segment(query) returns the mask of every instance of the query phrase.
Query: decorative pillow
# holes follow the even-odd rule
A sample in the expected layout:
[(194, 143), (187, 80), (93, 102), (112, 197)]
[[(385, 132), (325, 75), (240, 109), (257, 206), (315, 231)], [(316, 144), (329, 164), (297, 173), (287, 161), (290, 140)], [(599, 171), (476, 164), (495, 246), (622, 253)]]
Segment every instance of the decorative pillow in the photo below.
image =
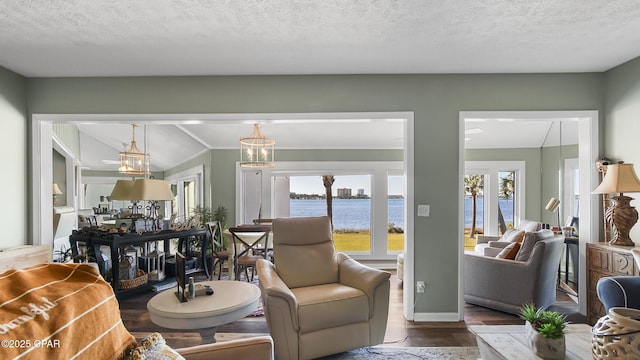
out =
[(518, 242), (512, 242), (503, 249), (502, 250), (496, 257), (497, 258), (512, 260), (514, 260), (518, 251), (520, 248), (521, 244)]
[(177, 352), (166, 344), (166, 342), (160, 333), (156, 332), (145, 337), (141, 342), (140, 346), (134, 348), (126, 359), (127, 360), (184, 360), (184, 358)]
[(502, 236), (498, 241), (503, 242), (522, 242), (525, 232), (521, 230), (515, 229), (517, 228), (508, 228)]
[(25, 344), (30, 340), (30, 346), (0, 348), (0, 357), (4, 359), (22, 358), (35, 359), (55, 358), (60, 359), (118, 359), (124, 357), (136, 344), (135, 337), (129, 333), (122, 322), (118, 303), (113, 292), (111, 285), (104, 281), (96, 269), (86, 264), (60, 264), (52, 263), (37, 265), (19, 270), (10, 270), (0, 275), (0, 339), (3, 343), (17, 339), (26, 339)]
[(553, 231), (549, 229), (546, 229), (537, 231), (524, 233), (525, 235), (521, 246), (515, 258), (516, 261), (527, 261), (533, 251), (536, 242), (545, 239), (553, 237), (554, 235)]

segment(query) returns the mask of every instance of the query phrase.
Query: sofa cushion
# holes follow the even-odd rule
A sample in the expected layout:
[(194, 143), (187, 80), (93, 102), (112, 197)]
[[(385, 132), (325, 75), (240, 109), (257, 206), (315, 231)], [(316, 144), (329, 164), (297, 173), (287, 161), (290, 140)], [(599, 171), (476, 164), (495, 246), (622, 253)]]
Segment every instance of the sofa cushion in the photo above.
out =
[(497, 258), (507, 259), (510, 260), (514, 260), (520, 248), (521, 244), (518, 242), (512, 242), (501, 251), (500, 252), (496, 257)]
[(522, 242), (523, 236), (524, 238), (525, 231), (514, 228), (508, 228), (502, 236), (498, 241), (501, 242)]
[(515, 258), (516, 261), (527, 261), (531, 254), (536, 243), (541, 240), (553, 237), (554, 233), (549, 229), (545, 229), (537, 231), (531, 232), (526, 232), (521, 246)]
[(121, 358), (137, 345), (135, 339), (125, 328), (120, 316), (119, 304), (110, 285), (104, 281), (96, 269), (85, 264), (59, 264), (53, 263), (37, 265), (20, 270), (10, 270), (0, 275), (0, 340), (15, 339), (37, 339), (40, 345), (20, 348), (2, 348), (2, 358), (23, 357), (37, 359), (53, 358), (66, 359), (76, 358), (97, 359), (108, 359)]
[(541, 224), (540, 222), (524, 219), (523, 218), (518, 225), (518, 229), (519, 229), (525, 232), (533, 232), (541, 230)]
[(369, 309), (368, 299), (363, 291), (337, 283), (291, 289), (297, 299), (298, 307), (299, 324), (301, 333), (305, 333), (348, 324), (368, 321)]

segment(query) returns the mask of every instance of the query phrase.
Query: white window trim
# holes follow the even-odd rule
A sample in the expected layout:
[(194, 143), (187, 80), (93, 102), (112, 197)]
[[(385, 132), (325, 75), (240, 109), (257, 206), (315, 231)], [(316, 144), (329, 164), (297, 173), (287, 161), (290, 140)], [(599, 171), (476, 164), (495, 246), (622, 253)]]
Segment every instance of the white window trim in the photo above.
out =
[[(390, 173), (401, 175), (404, 169), (403, 161), (367, 161), (355, 162), (333, 161), (293, 161), (289, 162), (276, 162), (276, 168), (262, 169), (262, 190), (261, 195), (262, 205), (262, 216), (269, 219), (274, 210), (275, 196), (273, 192), (272, 176), (306, 176), (339, 175), (371, 175), (372, 202), (371, 207), (371, 233), (372, 241), (370, 253), (350, 253), (355, 259), (378, 260), (387, 260), (394, 259), (397, 254), (387, 254), (387, 226), (388, 222), (387, 199), (387, 177)], [(244, 212), (242, 195), (244, 192), (242, 178), (242, 171), (255, 171), (255, 169), (248, 170), (240, 167), (239, 162), (236, 162), (236, 173), (236, 219), (241, 219)], [(403, 224), (406, 233), (407, 221), (405, 216), (405, 224)], [(384, 196), (376, 196), (376, 194), (384, 194)]]
[[(499, 172), (510, 171), (515, 171), (514, 178), (516, 185), (514, 197), (514, 226), (520, 221), (525, 208), (525, 199), (524, 192), (526, 188), (525, 180), (526, 176), (526, 161), (465, 161), (465, 174), (485, 174), (485, 184), (483, 192), (485, 201), (483, 202), (485, 214), (497, 216), (498, 210), (498, 195), (500, 183), (499, 178)], [(484, 231), (485, 235), (498, 236), (498, 231), (497, 222), (485, 215)]]

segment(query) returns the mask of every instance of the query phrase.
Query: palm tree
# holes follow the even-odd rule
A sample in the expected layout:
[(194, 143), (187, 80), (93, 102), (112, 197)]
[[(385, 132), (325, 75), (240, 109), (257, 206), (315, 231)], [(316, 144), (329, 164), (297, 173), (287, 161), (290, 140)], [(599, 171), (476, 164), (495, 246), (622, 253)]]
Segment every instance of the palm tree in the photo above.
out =
[(322, 176), (323, 184), (325, 188), (326, 200), (327, 211), (327, 215), (330, 219), (331, 225), (332, 223), (332, 186), (335, 180), (334, 176), (332, 175), (324, 175), (326, 176)]
[(484, 175), (467, 175), (464, 179), (464, 188), (465, 194), (470, 196), (472, 200), (472, 221), (470, 235), (471, 239), (475, 237), (476, 227), (477, 203), (477, 196), (482, 193), (483, 188), (484, 184)]
[[(499, 198), (504, 199), (512, 199), (514, 192), (514, 186), (513, 171), (509, 171), (506, 176), (501, 177), (500, 179)], [(500, 230), (503, 235), (506, 232), (507, 228), (500, 206), (498, 206), (498, 217)]]

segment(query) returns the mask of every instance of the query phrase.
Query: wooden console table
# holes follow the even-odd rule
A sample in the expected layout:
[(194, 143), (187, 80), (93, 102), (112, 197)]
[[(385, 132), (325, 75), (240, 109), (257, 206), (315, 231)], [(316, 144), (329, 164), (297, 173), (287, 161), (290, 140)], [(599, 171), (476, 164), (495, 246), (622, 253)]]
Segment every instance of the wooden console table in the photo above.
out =
[[(209, 244), (208, 231), (204, 228), (193, 228), (185, 231), (164, 230), (159, 232), (149, 232), (141, 234), (133, 233), (120, 234), (118, 233), (110, 233), (99, 231), (73, 231), (69, 238), (73, 256), (75, 260), (78, 255), (78, 242), (84, 242), (89, 252), (90, 258), (97, 263), (101, 273), (105, 273), (105, 265), (101, 256), (95, 256), (100, 253), (100, 246), (106, 246), (110, 248), (111, 262), (112, 262), (111, 271), (111, 284), (116, 297), (127, 292), (135, 290), (140, 290), (143, 286), (134, 289), (124, 290), (119, 289), (119, 274), (118, 261), (121, 250), (129, 245), (140, 245), (149, 242), (164, 241), (163, 250), (166, 254), (170, 254), (170, 239), (179, 239), (180, 243), (184, 243), (188, 253), (189, 245), (189, 240), (197, 237), (202, 244), (202, 249), (207, 249)], [(209, 271), (206, 260), (206, 251), (201, 251), (201, 258), (204, 269), (209, 279)]]

